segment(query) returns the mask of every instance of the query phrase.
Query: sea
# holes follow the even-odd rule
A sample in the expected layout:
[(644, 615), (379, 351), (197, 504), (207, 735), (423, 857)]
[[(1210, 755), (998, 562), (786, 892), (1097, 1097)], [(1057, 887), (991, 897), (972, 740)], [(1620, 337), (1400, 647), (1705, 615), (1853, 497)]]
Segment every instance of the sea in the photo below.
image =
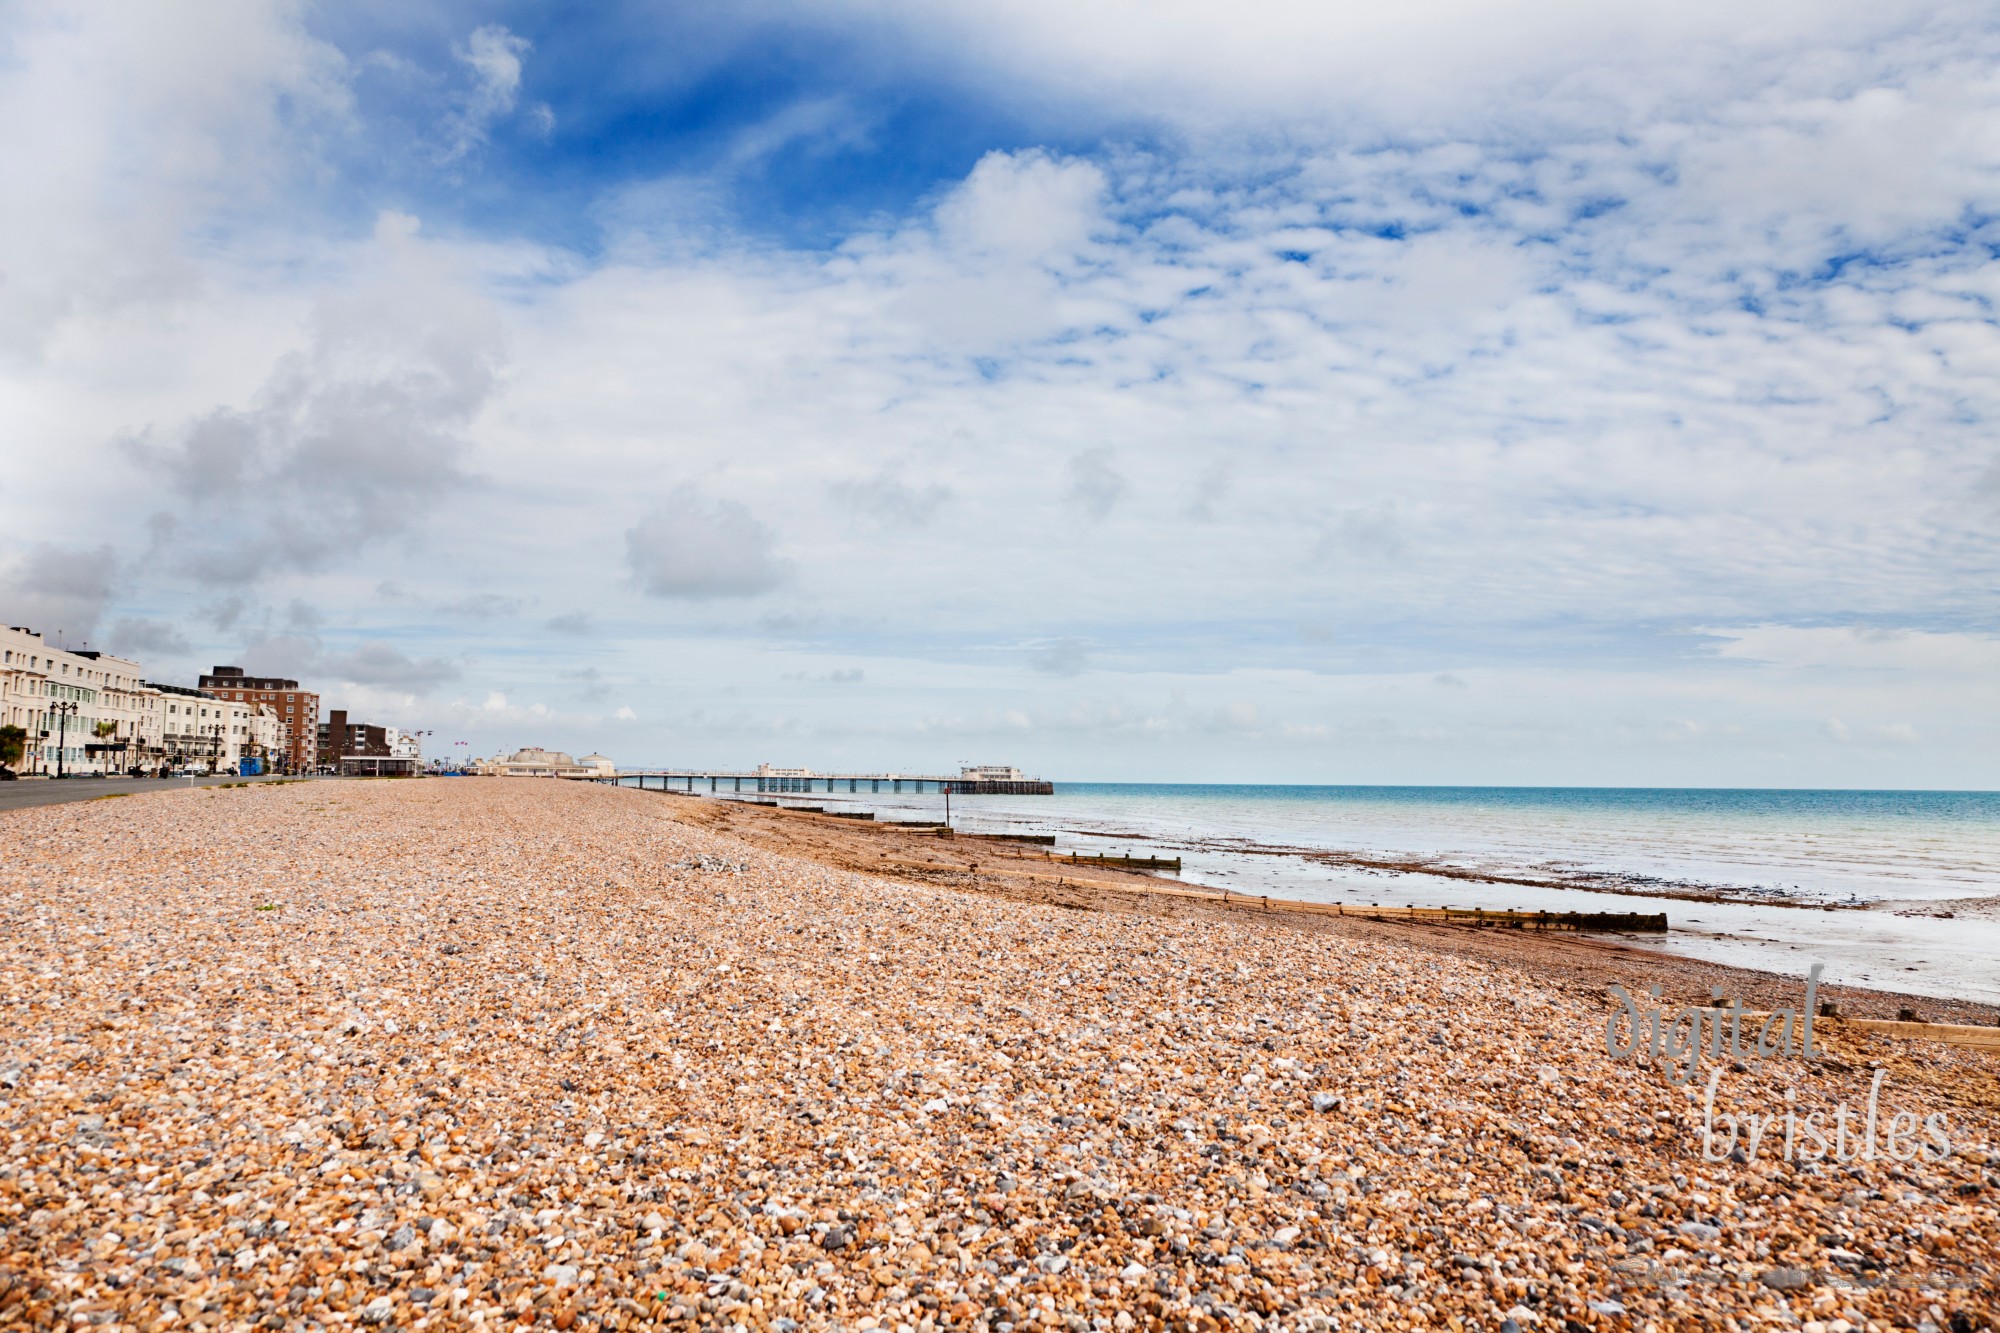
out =
[[(1667, 936), (1634, 936), (1634, 942), (1693, 957), (1800, 976), (1819, 962), (1827, 982), (2000, 1004), (2000, 792), (1968, 792), (1057, 783), (1053, 796), (951, 796), (950, 822), (964, 832), (1054, 834), (1058, 851), (1180, 857), (1182, 881), (1252, 894), (1329, 903), (1667, 914)], [(757, 799), (875, 812), (886, 819), (943, 819), (941, 794), (820, 792)]]

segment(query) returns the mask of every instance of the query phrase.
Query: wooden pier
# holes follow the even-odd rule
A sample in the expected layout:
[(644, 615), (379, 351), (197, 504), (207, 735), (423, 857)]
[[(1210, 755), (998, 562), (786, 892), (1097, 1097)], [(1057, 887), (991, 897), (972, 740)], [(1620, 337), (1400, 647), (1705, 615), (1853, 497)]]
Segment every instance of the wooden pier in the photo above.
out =
[(779, 774), (698, 770), (647, 770), (619, 772), (614, 778), (591, 777), (577, 780), (689, 793), (836, 794), (1053, 795), (1053, 783), (1040, 779), (996, 780), (934, 775), (876, 774)]

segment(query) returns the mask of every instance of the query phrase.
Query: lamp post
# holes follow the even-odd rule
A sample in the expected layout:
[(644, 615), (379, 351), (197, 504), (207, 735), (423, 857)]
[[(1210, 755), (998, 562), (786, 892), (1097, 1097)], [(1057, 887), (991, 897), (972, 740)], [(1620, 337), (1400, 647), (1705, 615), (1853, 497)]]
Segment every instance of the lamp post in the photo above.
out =
[(80, 705), (73, 701), (51, 703), (46, 710), (56, 715), (59, 725), (58, 743), (57, 778), (66, 778), (66, 728), (67, 718), (77, 714)]

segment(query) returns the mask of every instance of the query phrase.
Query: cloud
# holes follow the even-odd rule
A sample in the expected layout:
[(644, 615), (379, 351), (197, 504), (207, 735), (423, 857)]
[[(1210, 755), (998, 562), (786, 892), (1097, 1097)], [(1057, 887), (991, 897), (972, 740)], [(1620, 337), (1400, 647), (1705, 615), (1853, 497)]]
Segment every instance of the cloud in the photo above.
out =
[(602, 679), (602, 673), (597, 667), (586, 667), (566, 674), (571, 678), (583, 682), (577, 693), (577, 697), (588, 702), (596, 702), (609, 698), (612, 692), (610, 685)]
[(166, 621), (134, 617), (122, 617), (112, 623), (107, 633), (107, 641), (112, 652), (136, 660), (162, 656), (180, 656), (190, 652), (193, 647), (175, 625)]
[(1031, 664), (1037, 672), (1058, 676), (1074, 676), (1082, 673), (1089, 665), (1088, 649), (1082, 641), (1071, 637), (1052, 641), (1044, 645), (1031, 656)]
[(948, 247), (962, 260), (1010, 267), (1021, 262), (1066, 265), (1105, 227), (1101, 204), (1109, 182), (1100, 168), (1091, 162), (1058, 158), (1042, 150), (1015, 153), (993, 152), (981, 158), (963, 184), (949, 194), (935, 212), (935, 224)]
[(460, 663), (446, 659), (413, 657), (386, 643), (370, 641), (362, 643), (351, 653), (329, 655), (318, 661), (317, 670), (336, 679), (353, 684), (377, 687), (420, 696), (461, 677), (464, 669)]
[(1218, 516), (1216, 505), (1226, 498), (1233, 476), (1225, 461), (1216, 460), (1203, 469), (1195, 481), (1189, 502), (1183, 512), (1186, 517), (1196, 522), (1205, 523), (1215, 522)]
[(447, 617), (478, 620), (487, 620), (517, 615), (527, 605), (523, 599), (495, 593), (470, 594), (449, 603), (439, 604), (434, 614)]
[(833, 482), (828, 490), (837, 500), (885, 525), (915, 527), (927, 524), (954, 493), (949, 487), (935, 482), (913, 485), (906, 478), (907, 468), (899, 465), (886, 465), (866, 477)]
[(849, 684), (858, 683), (865, 679), (865, 670), (861, 668), (841, 668), (822, 673), (796, 672), (784, 673), (779, 679), (793, 681), (838, 684)]
[(91, 637), (115, 592), (120, 573), (118, 556), (110, 546), (85, 547), (40, 543), (9, 559), (0, 569), (0, 603), (10, 623), (41, 631), (51, 644), (56, 644), (59, 630), (62, 644), (81, 648)]
[[(11, 572), (39, 544), (114, 547), (117, 572), (94, 623), (143, 618), (203, 643), (204, 620), (306, 668), (377, 641), (414, 663), (458, 664), (467, 700), (559, 680), (575, 633), (662, 742), (709, 698), (702, 737), (911, 738), (923, 717), (966, 717), (1027, 748), (1148, 773), (1165, 733), (1194, 773), (1260, 738), (1381, 737), (1308, 760), (1452, 781), (1480, 762), (1504, 776), (1791, 777), (1987, 784), (2000, 709), (1990, 648), (1995, 419), (2000, 417), (1992, 217), (2000, 214), (2000, 22), (1977, 6), (1778, 5), (1749, 32), (1729, 6), (1467, 5), (1455, 0), (1224, 13), (1181, 1), (1071, 12), (1044, 0), (994, 10), (824, 0), (773, 16), (662, 19), (593, 49), (586, 29), (352, 20), (306, 28), (296, 6), (250, 3), (180, 22), (8, 10), (0, 163), (0, 398), (13, 431), (62, 464), (0, 483), (0, 563)], [(1066, 729), (1073, 675), (1084, 670), (1185, 710), (1122, 700), (1119, 726)], [(468, 659), (441, 587), (519, 599)], [(868, 690), (780, 680), (779, 650), (867, 671)], [(1040, 642), (1048, 626), (1083, 626), (1116, 660)], [(715, 89), (697, 122), (632, 114), (685, 99)], [(537, 96), (561, 106), (565, 132), (533, 145)], [(677, 602), (670, 615), (630, 616), (632, 586)], [(326, 625), (286, 619), (287, 598), (328, 609)], [(1222, 728), (1234, 703), (1256, 708), (1260, 730)], [(872, 33), (858, 65), (839, 38)]]
[(234, 627), (250, 609), (250, 603), (242, 596), (230, 595), (218, 599), (198, 609), (197, 614), (209, 627), (218, 631), (226, 631)]
[(324, 660), (324, 648), (316, 633), (308, 629), (289, 632), (260, 635), (245, 643), (233, 657), (252, 675), (285, 677), (310, 680), (319, 674)]
[(0, 236), (5, 298), (0, 300), (0, 348), (31, 365), (68, 330), (98, 342), (104, 321), (201, 297), (207, 284), (202, 265), (188, 252), (189, 239), (225, 215), (240, 223), (269, 211), (276, 197), (318, 165), (298, 157), (299, 142), (337, 131), (349, 110), (345, 59), (335, 47), (309, 34), (288, 5), (251, 3), (127, 12), (48, 5), (9, 5), (0, 19), (8, 75), (0, 81), (0, 126), (8, 126), (0, 162)]
[(248, 407), (217, 407), (163, 438), (150, 431), (129, 438), (128, 449), (178, 493), (176, 509), (156, 512), (164, 556), (201, 583), (249, 585), (288, 570), (319, 571), (350, 560), (371, 542), (404, 536), (436, 502), (471, 483), (463, 464), (469, 448), (459, 432), (489, 398), (500, 358), (498, 332), (483, 301), (456, 281), (450, 260), (418, 239), (414, 219), (384, 214), (356, 285), (318, 302), (307, 348), (283, 355)]
[(251, 674), (282, 676), (306, 681), (335, 682), (368, 690), (387, 691), (397, 695), (422, 697), (463, 675), (463, 662), (452, 658), (414, 655), (381, 640), (363, 640), (348, 651), (329, 650), (319, 634), (320, 617), (314, 609), (296, 601), (288, 612), (285, 628), (276, 633), (264, 632), (246, 641), (235, 656)]
[(1789, 670), (1954, 677), (2000, 678), (2000, 636), (1865, 626), (1814, 626), (1765, 625), (1741, 628), (1708, 628), (1696, 632), (1720, 641), (1714, 650), (1719, 657)]
[(1129, 489), (1129, 481), (1111, 466), (1109, 449), (1100, 448), (1086, 449), (1072, 457), (1069, 464), (1070, 484), (1068, 496), (1071, 503), (1093, 520), (1104, 520)]
[[(454, 55), (472, 74), (472, 82), (447, 127), (447, 139), (441, 158), (449, 164), (484, 143), (493, 123), (513, 112), (521, 83), (523, 57), (533, 45), (502, 25), (492, 24), (476, 28)], [(537, 133), (545, 137), (554, 127), (554, 113), (544, 104), (537, 104), (530, 112)]]
[(627, 563), (642, 590), (651, 596), (694, 600), (755, 595), (777, 587), (786, 575), (786, 566), (773, 555), (773, 535), (744, 506), (732, 500), (709, 500), (690, 486), (677, 489), (626, 533)]

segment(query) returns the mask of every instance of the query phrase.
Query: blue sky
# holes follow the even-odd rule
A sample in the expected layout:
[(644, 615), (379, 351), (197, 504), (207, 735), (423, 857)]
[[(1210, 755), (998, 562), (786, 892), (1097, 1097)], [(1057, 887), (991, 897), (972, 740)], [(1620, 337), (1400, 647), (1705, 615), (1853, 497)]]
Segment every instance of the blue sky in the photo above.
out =
[(640, 761), (927, 768), (984, 757), (1073, 778), (1993, 787), (2000, 729), (1996, 580), (2000, 136), (1999, 25), (1978, 5), (1774, 4), (1748, 23), (1736, 8), (1429, 0), (1404, 6), (924, 5), (868, 0), (730, 7), (231, 4), (114, 23), (87, 7), (24, 5), (0, 25), (0, 421), (10, 459), (64, 459), (51, 474), (0, 469), (0, 596), (15, 621), (130, 652), (168, 680), (229, 660), (311, 677), (356, 709), (492, 749), (535, 742)]

